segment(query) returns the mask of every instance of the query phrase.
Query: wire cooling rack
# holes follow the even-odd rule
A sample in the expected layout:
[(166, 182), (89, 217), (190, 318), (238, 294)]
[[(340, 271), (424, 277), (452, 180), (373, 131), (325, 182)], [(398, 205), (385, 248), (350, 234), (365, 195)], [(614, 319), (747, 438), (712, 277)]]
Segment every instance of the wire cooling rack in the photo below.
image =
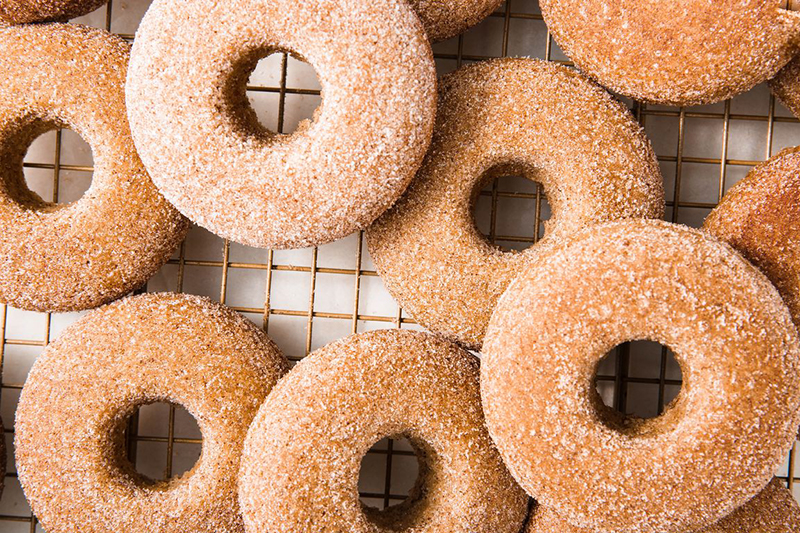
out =
[[(290, 251), (256, 250), (225, 241), (194, 227), (178, 252), (148, 284), (146, 291), (180, 291), (204, 295), (231, 306), (265, 329), (293, 362), (316, 348), (351, 333), (380, 328), (420, 328), (387, 293), (370, 260), (362, 233), (319, 248)], [(745, 176), (750, 168), (785, 147), (800, 144), (800, 123), (771, 96), (764, 85), (732, 100), (714, 105), (680, 109), (625, 101), (646, 130), (659, 157), (667, 193), (667, 220), (698, 227), (728, 188)], [(528, 56), (569, 63), (548, 33), (535, 0), (509, 0), (488, 19), (462, 36), (433, 46), (440, 75), (467, 63), (502, 56)], [(658, 344), (642, 342), (620, 346), (601, 364), (597, 386), (606, 403), (624, 412), (655, 417), (680, 390), (680, 370), (671, 355)], [(127, 435), (128, 456), (140, 472), (154, 479), (164, 479), (189, 470), (199, 455), (202, 440), (196, 424), (183, 408), (157, 403), (143, 408), (130, 420)], [(6, 446), (13, 451), (13, 418), (19, 394), (30, 366), (44, 347), (82, 314), (39, 314), (0, 305), (0, 361), (3, 367), (0, 412), (6, 424)], [(279, 132), (291, 132), (302, 119), (310, 117), (320, 101), (319, 87), (312, 68), (284, 54), (274, 54), (258, 64), (247, 93), (264, 126)], [(490, 241), (507, 248), (522, 249), (534, 243), (543, 233), (542, 221), (550, 216), (545, 197), (536, 184), (520, 178), (508, 177), (497, 180), (481, 192), (475, 210), (476, 222)], [(65, 130), (48, 133), (33, 143), (24, 167), (29, 186), (44, 198), (63, 203), (78, 199), (91, 182), (92, 150), (73, 132)], [(404, 500), (416, 477), (416, 458), (405, 441), (383, 440), (363, 460), (360, 488), (363, 502), (381, 508)], [(0, 500), (0, 532), (43, 531), (24, 499), (10, 452), (5, 492)], [(104, 28), (130, 41), (150, 0), (112, 0), (106, 7), (76, 21)], [(778, 473), (800, 497), (794, 450)]]

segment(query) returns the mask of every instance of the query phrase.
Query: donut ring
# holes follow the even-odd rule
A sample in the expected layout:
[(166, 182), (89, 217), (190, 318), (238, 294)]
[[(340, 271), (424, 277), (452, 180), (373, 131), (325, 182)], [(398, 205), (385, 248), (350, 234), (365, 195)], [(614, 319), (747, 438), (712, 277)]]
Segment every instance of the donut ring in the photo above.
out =
[[(75, 25), (52, 24), (31, 26), (13, 26), (0, 30), (0, 141), (0, 275), (0, 301), (21, 308), (40, 311), (75, 311), (94, 307), (121, 297), (144, 284), (169, 258), (189, 229), (186, 220), (160, 196), (137, 156), (126, 121), (124, 87), (129, 48), (124, 41), (104, 31)], [(36, 137), (57, 127), (71, 127), (91, 145), (96, 163), (91, 187), (79, 201), (62, 205), (47, 203), (25, 185), (22, 162), (26, 151)]]
[[(481, 371), (481, 387), (488, 428), (513, 476), (529, 494), (576, 526), (591, 528), (599, 532), (664, 533), (692, 531), (723, 518), (765, 488), (794, 442), (800, 420), (800, 342), (788, 311), (768, 279), (729, 247), (704, 232), (659, 221), (616, 221), (587, 228), (568, 242), (539, 256), (511, 285), (499, 303), (487, 332)], [(593, 384), (598, 362), (617, 344), (636, 339), (652, 339), (672, 348), (682, 367), (685, 387), (661, 417), (647, 420), (627, 417), (604, 405)]]
[[(800, 508), (791, 493), (780, 480), (774, 479), (767, 487), (754, 498), (728, 516), (716, 523), (700, 530), (695, 533), (788, 533), (800, 530)], [(573, 526), (548, 509), (537, 507), (533, 512), (524, 533), (595, 533), (591, 530)]]
[(800, 146), (784, 150), (766, 162), (754, 167), (745, 179), (735, 185), (705, 220), (704, 229), (716, 237), (727, 242), (764, 272), (780, 292), (789, 308), (796, 324), (800, 324), (800, 174)]
[[(432, 147), (414, 181), (400, 201), (367, 230), (368, 250), (388, 290), (416, 320), (436, 333), (479, 350), (494, 305), (525, 262), (536, 255), (547, 242), (556, 241), (582, 227), (607, 220), (632, 217), (662, 217), (664, 203), (663, 180), (653, 151), (642, 129), (625, 108), (604, 91), (571, 69), (532, 59), (502, 59), (468, 65), (441, 80), (438, 117)], [(546, 238), (524, 252), (504, 252), (487, 242), (475, 226), (471, 210), (477, 195), (495, 169), (504, 167), (510, 174), (521, 173), (544, 184), (554, 217), (545, 224)]]
[(0, 0), (0, 23), (15, 24), (22, 24), (51, 21), (65, 22), (70, 19), (90, 13), (108, 2), (108, 0)]
[[(382, 330), (352, 336), (325, 346), (302, 361), (279, 383), (260, 410), (247, 436), (240, 475), (240, 502), (247, 532), (298, 533), (346, 531), (352, 533), (518, 533), (527, 512), (527, 498), (505, 469), (485, 428), (480, 402), (477, 359), (456, 346), (429, 334), (397, 330)], [(420, 476), (407, 501), (383, 511), (361, 505), (357, 487), (361, 458), (383, 437), (403, 434), (414, 444), (420, 463)]]
[(502, 4), (503, 0), (458, 0), (454, 2), (443, 2), (439, 0), (407, 0), (415, 11), (422, 23), (428, 36), (431, 41), (441, 41), (459, 35), (483, 20)]
[[(199, 0), (188, 3), (174, 0), (155, 0), (140, 25), (132, 54), (127, 93), (132, 131), (140, 154), (160, 191), (185, 215), (208, 230), (239, 243), (266, 248), (289, 248), (316, 245), (338, 239), (368, 225), (401, 195), (420, 164), (430, 140), (435, 114), (435, 70), (430, 46), (419, 21), (405, 0), (321, 0), (316, 2), (237, 0)], [(280, 135), (262, 128), (247, 100), (245, 88), (249, 74), (260, 58), (279, 50), (291, 50), (317, 67), (324, 100), (312, 123), (307, 121), (292, 135)], [(347, 43), (348, 54), (332, 49), (332, 42)]]
[(771, 90), (786, 107), (796, 116), (800, 116), (800, 56), (791, 61), (769, 82)]
[[(265, 334), (232, 310), (200, 297), (164, 293), (131, 297), (90, 313), (68, 329), (38, 357), (22, 391), (16, 417), (15, 449), (20, 481), (31, 506), (47, 531), (102, 533), (121, 532), (244, 532), (236, 495), (238, 467), (246, 431), (264, 398), (289, 365)], [(196, 419), (203, 435), (202, 455), (193, 469), (180, 477), (157, 482), (142, 477), (125, 458), (121, 437), (126, 420), (140, 405), (162, 401), (182, 404)]]
[(784, 9), (784, 0), (738, 0), (667, 2), (655, 0), (540, 0), (542, 15), (558, 44), (580, 69), (613, 91), (641, 101), (678, 106), (715, 103), (737, 95), (774, 76), (800, 49), (800, 14)]

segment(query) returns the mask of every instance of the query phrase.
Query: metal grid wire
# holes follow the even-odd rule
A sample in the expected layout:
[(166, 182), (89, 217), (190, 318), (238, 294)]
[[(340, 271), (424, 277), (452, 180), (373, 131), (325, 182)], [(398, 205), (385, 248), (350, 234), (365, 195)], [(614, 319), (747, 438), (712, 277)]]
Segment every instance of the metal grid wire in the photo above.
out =
[[(419, 328), (387, 294), (369, 259), (362, 233), (324, 247), (297, 251), (255, 250), (219, 239), (194, 227), (178, 252), (148, 284), (147, 291), (171, 290), (204, 294), (230, 306), (263, 327), (293, 361), (300, 360), (312, 350), (344, 335), (376, 328)], [(709, 106), (681, 109), (627, 102), (652, 139), (665, 177), (667, 193), (667, 220), (697, 227), (726, 191), (752, 167), (784, 147), (800, 143), (800, 125), (762, 86), (734, 100)], [(509, 55), (531, 56), (570, 64), (546, 31), (536, 0), (508, 0), (491, 17), (465, 35), (433, 46), (440, 74), (454, 70), (464, 63)], [(597, 385), (605, 401), (620, 410), (651, 417), (659, 413), (680, 388), (680, 370), (666, 349), (653, 343), (633, 343), (618, 347), (601, 366)], [(201, 441), (196, 425), (183, 409), (159, 404), (145, 407), (129, 422), (126, 442), (130, 459), (144, 475), (162, 479), (189, 469), (198, 455)], [(2, 371), (0, 410), (6, 423), (6, 446), (13, 451), (13, 413), (28, 369), (44, 347), (81, 314), (37, 314), (0, 306), (0, 360)], [(503, 178), (481, 191), (476, 208), (476, 222), (490, 241), (507, 248), (525, 248), (540, 238), (549, 211), (540, 186), (521, 179)], [(301, 118), (309, 117), (319, 98), (319, 87), (298, 82), (297, 70), (306, 68), (286, 54), (275, 54), (260, 64), (266, 81), (254, 79), (247, 93), (266, 126), (278, 132), (290, 131)], [(69, 131), (58, 131), (40, 142), (39, 156), (29, 154), (24, 167), (32, 189), (55, 202), (76, 199), (64, 197), (65, 180), (84, 182), (76, 190), (86, 189), (92, 173), (91, 161), (74, 155), (86, 151)], [(377, 444), (364, 459), (360, 487), (364, 502), (383, 508), (403, 500), (414, 480), (417, 462), (406, 442), (387, 439)], [(24, 500), (10, 453), (6, 489), (0, 502), (0, 531), (43, 531)], [(113, 31), (130, 41), (149, 0), (113, 0), (104, 8), (78, 21)], [(794, 449), (779, 473), (791, 488), (800, 487)], [(273, 106), (273, 111), (262, 116), (263, 107)]]

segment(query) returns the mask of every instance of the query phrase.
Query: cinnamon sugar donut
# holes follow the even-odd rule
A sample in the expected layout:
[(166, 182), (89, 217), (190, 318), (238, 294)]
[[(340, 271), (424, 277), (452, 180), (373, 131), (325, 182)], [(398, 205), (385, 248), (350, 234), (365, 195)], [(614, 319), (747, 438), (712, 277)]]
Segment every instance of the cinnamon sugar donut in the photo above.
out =
[[(480, 401), (477, 359), (455, 345), (425, 333), (382, 330), (352, 336), (325, 346), (304, 359), (279, 383), (260, 410), (248, 433), (240, 473), (240, 501), (247, 531), (279, 533), (345, 532), (354, 533), (518, 533), (527, 512), (527, 498), (509, 475), (486, 431)], [(361, 460), (373, 444), (388, 436), (406, 436), (416, 449), (421, 473), (407, 501), (382, 511), (361, 505), (357, 487)]]
[[(35, 513), (49, 533), (174, 532), (242, 533), (243, 527), (236, 496), (239, 461), (247, 428), (270, 389), (287, 368), (287, 362), (265, 334), (232, 310), (201, 297), (164, 293), (129, 298), (92, 312), (65, 331), (35, 362), (22, 391), (16, 417), (16, 459), (21, 485)], [(144, 404), (166, 401), (184, 406), (195, 418), (203, 434), (202, 455), (193, 469), (181, 476), (165, 481), (152, 481), (138, 474), (126, 458), (122, 436), (128, 417)]]
[(764, 272), (778, 289), (788, 306), (796, 323), (800, 325), (800, 146), (784, 150), (766, 162), (754, 167), (745, 179), (737, 184), (727, 192), (721, 202), (710, 214), (704, 224), (704, 229), (718, 238), (727, 242)]
[[(145, 283), (170, 257), (185, 235), (189, 224), (159, 194), (139, 159), (130, 136), (125, 109), (124, 88), (129, 46), (122, 40), (104, 31), (75, 25), (53, 24), (9, 27), (0, 30), (0, 218), (0, 301), (17, 307), (41, 311), (72, 311), (95, 307), (125, 295)], [(69, 204), (50, 204), (26, 187), (22, 160), (32, 141), (45, 132), (59, 127), (72, 128), (91, 145), (94, 156), (94, 172), (91, 186), (81, 199)]]
[(107, 3), (109, 0), (0, 0), (0, 23), (15, 24), (20, 24), (49, 21), (65, 22), (69, 19), (87, 14)]
[(556, 41), (578, 67), (613, 91), (641, 101), (679, 106), (713, 103), (733, 97), (774, 76), (800, 49), (800, 13), (784, 10), (785, 0), (693, 0), (664, 2), (660, 0), (539, 0), (542, 14)]
[(438, 0), (407, 0), (411, 5), (420, 19), (429, 38), (433, 41), (441, 41), (459, 35), (487, 17), (502, 4), (502, 0), (460, 0), (445, 2)]
[[(441, 82), (437, 123), (431, 149), (413, 183), (399, 202), (367, 230), (369, 252), (388, 290), (417, 321), (433, 331), (478, 350), (496, 301), (526, 262), (537, 255), (542, 247), (590, 224), (613, 219), (635, 217), (659, 218), (663, 212), (663, 181), (652, 149), (640, 126), (620, 103), (572, 69), (533, 59), (501, 59), (469, 65), (445, 77)], [(488, 243), (475, 226), (471, 209), (484, 183), (500, 170), (534, 179), (543, 184), (554, 216), (545, 225), (545, 239), (523, 252), (504, 252)]]
[(770, 87), (779, 100), (796, 116), (800, 116), (800, 55), (787, 64), (770, 83)]
[[(714, 524), (697, 531), (696, 533), (794, 533), (800, 530), (800, 508), (791, 493), (780, 480), (774, 479), (762, 492), (731, 514)], [(594, 533), (594, 531), (573, 526), (548, 509), (537, 507), (533, 512), (524, 533)]]
[[(800, 422), (800, 343), (789, 313), (773, 285), (758, 270), (729, 247), (704, 232), (659, 221), (614, 221), (585, 229), (563, 244), (540, 255), (511, 285), (498, 304), (487, 333), (481, 371), (481, 389), (488, 428), (512, 474), (529, 494), (574, 525), (606, 533), (685, 533), (716, 522), (748, 501), (767, 485), (794, 442)], [(641, 339), (656, 341), (674, 350), (685, 380), (680, 394), (660, 417), (646, 420), (625, 416), (604, 405), (594, 385), (598, 363), (616, 344)]]
[[(368, 225), (400, 196), (417, 169), (429, 144), (435, 115), (435, 70), (430, 46), (419, 21), (405, 0), (321, 0), (317, 1), (197, 0), (189, 3), (176, 0), (154, 0), (136, 35), (127, 87), (130, 120), (137, 147), (158, 188), (182, 212), (198, 224), (223, 237), (251, 246), (275, 248), (303, 247), (332, 241)], [(246, 81), (259, 59), (280, 50), (290, 50), (316, 67), (322, 88), (322, 103), (312, 122), (305, 121), (294, 134), (283, 136), (262, 127), (245, 94)]]

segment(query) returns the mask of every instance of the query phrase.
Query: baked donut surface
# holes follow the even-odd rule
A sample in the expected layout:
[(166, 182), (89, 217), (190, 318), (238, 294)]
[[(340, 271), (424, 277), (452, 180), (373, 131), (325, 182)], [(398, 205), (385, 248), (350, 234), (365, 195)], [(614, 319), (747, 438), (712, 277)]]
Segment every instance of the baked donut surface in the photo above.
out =
[(795, 58), (786, 65), (769, 83), (773, 92), (784, 105), (796, 116), (800, 116), (800, 58)]
[[(239, 461), (247, 429), (259, 406), (289, 364), (268, 337), (251, 323), (228, 308), (199, 297), (166, 293), (131, 297), (92, 312), (73, 325), (45, 349), (32, 368), (20, 397), (15, 426), (16, 461), (21, 484), (34, 512), (49, 533), (177, 532), (240, 533), (243, 529), (236, 493)], [(202, 454), (196, 465), (187, 474), (164, 481), (152, 481), (138, 474), (126, 458), (122, 434), (128, 419), (141, 405), (156, 402), (169, 402), (182, 405), (195, 417), (203, 435)]]
[[(428, 146), (435, 117), (436, 77), (431, 49), (418, 18), (405, 0), (229, 0), (197, 0), (189, 3), (176, 0), (154, 0), (138, 30), (131, 61), (127, 90), (130, 120), (137, 147), (158, 188), (183, 214), (214, 233), (246, 245), (269, 248), (294, 248), (320, 244), (343, 237), (369, 224), (399, 198), (418, 168)], [(276, 51), (290, 51), (316, 68), (322, 88), (322, 103), (312, 121), (305, 121), (293, 135), (276, 134), (261, 126), (245, 95), (247, 79), (259, 60)]]
[(438, 0), (407, 0), (413, 8), (421, 21), (429, 38), (433, 41), (441, 41), (458, 35), (475, 25), (487, 17), (502, 4), (502, 0), (460, 0), (445, 2)]
[[(428, 334), (398, 330), (384, 330), (355, 335), (327, 345), (304, 359), (279, 383), (260, 410), (248, 433), (240, 476), (240, 501), (247, 531), (279, 533), (344, 532), (487, 533), (518, 533), (527, 512), (527, 498), (509, 475), (487, 433), (480, 404), (478, 360), (455, 345)], [(365, 506), (359, 501), (358, 482), (361, 460), (370, 448), (384, 437), (402, 435), (411, 440), (420, 462), (420, 476), (406, 501), (382, 511)]]
[(785, 9), (784, 0), (694, 0), (665, 2), (658, 0), (540, 0), (540, 6), (546, 23), (559, 45), (580, 69), (613, 91), (641, 101), (679, 106), (713, 103), (727, 99), (771, 78), (797, 53), (800, 46), (800, 14)]
[[(402, 199), (367, 230), (369, 252), (388, 290), (416, 320), (434, 332), (478, 350), (495, 304), (519, 270), (549, 242), (555, 242), (584, 226), (608, 220), (635, 217), (660, 218), (664, 205), (663, 180), (649, 141), (630, 113), (608, 93), (572, 69), (533, 59), (501, 59), (469, 65), (443, 78), (440, 84), (439, 111), (432, 146), (420, 170)], [(523, 252), (504, 252), (488, 242), (475, 225), (471, 209), (483, 185), (497, 174), (524, 175), (543, 184), (553, 215), (545, 224), (545, 238)]]
[(710, 213), (704, 224), (704, 230), (729, 244), (762, 270), (778, 289), (790, 309), (796, 324), (800, 324), (800, 146), (783, 150), (768, 161), (753, 168), (747, 176), (728, 191), (718, 206)]
[[(630, 220), (606, 223), (582, 230), (562, 246), (553, 247), (530, 264), (502, 297), (488, 329), (481, 369), (481, 389), (488, 428), (513, 476), (530, 495), (574, 525), (602, 532), (683, 533), (714, 523), (748, 501), (767, 485), (796, 439), (800, 401), (800, 345), (790, 314), (771, 282), (729, 246), (703, 232), (659, 221)], [(657, 418), (644, 420), (623, 415), (604, 405), (594, 385), (598, 363), (612, 349), (625, 341), (649, 339), (671, 348), (681, 366), (684, 386), (676, 400)]]
[(51, 21), (64, 22), (72, 18), (87, 14), (104, 5), (109, 0), (0, 0), (0, 23), (20, 24)]
[[(130, 136), (125, 109), (124, 88), (129, 46), (122, 40), (104, 31), (75, 25), (51, 24), (0, 28), (0, 210), (0, 301), (21, 308), (40, 311), (73, 311), (91, 308), (121, 297), (142, 285), (166, 262), (185, 236), (189, 224), (157, 191), (139, 159)], [(69, 204), (53, 204), (45, 201), (26, 186), (22, 162), (29, 146), (40, 134), (59, 127), (71, 128), (88, 142), (94, 153), (94, 171), (91, 186), (81, 199)]]
[[(729, 515), (714, 524), (699, 530), (695, 533), (792, 533), (800, 531), (800, 508), (791, 493), (782, 481), (775, 479), (755, 497)], [(550, 510), (539, 507), (533, 510), (524, 533), (593, 533), (593, 530), (575, 527), (563, 520)]]

